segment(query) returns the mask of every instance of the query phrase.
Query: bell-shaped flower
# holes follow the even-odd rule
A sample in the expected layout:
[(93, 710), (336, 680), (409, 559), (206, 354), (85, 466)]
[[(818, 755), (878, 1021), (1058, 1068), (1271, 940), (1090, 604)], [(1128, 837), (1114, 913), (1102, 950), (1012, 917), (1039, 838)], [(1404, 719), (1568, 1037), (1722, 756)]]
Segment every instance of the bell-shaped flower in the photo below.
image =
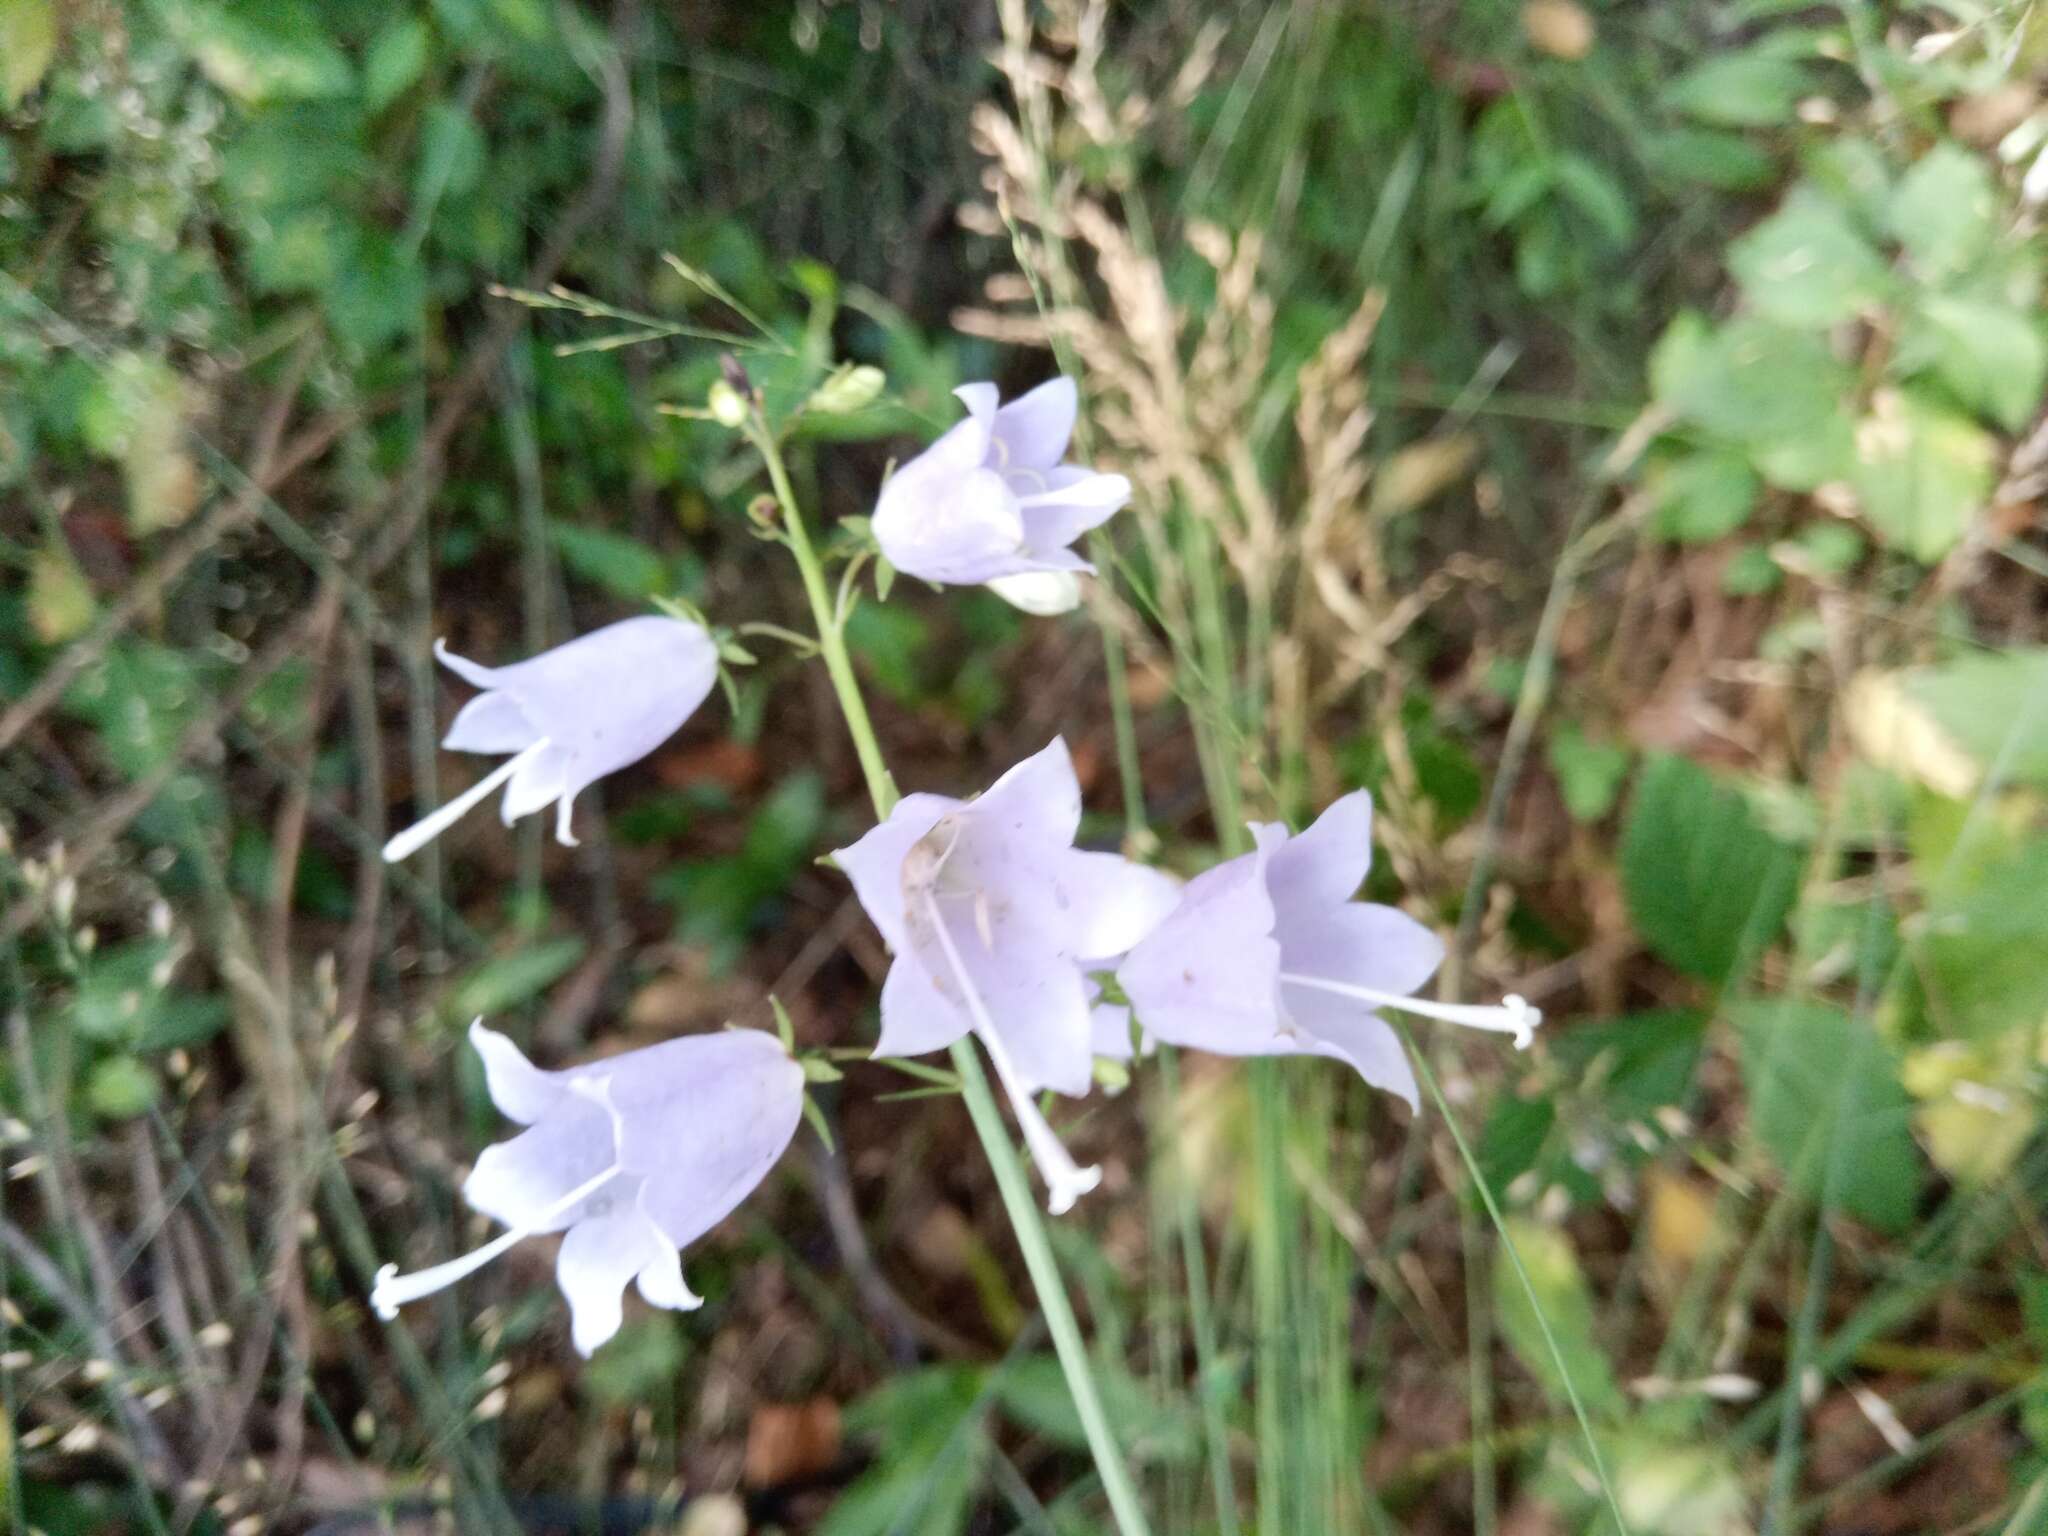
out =
[(555, 1274), (571, 1309), (573, 1342), (586, 1357), (619, 1329), (628, 1282), (656, 1307), (688, 1310), (702, 1303), (684, 1281), (679, 1251), (723, 1219), (761, 1182), (789, 1145), (802, 1113), (805, 1074), (775, 1037), (758, 1031), (731, 1031), (675, 1039), (561, 1072), (535, 1068), (509, 1039), (477, 1021), (469, 1030), (496, 1107), (526, 1130), (484, 1151), (462, 1189), (467, 1203), (509, 1229), (465, 1257), (402, 1276), (393, 1265), (379, 1271), (369, 1299), (380, 1317), (390, 1321), (401, 1305), (447, 1287), (536, 1233), (563, 1233)]
[(1388, 1009), (1515, 1035), (1518, 1048), (1528, 1046), (1541, 1012), (1512, 994), (1498, 1008), (1445, 1005), (1414, 998), (1442, 960), (1442, 944), (1428, 929), (1392, 907), (1351, 900), (1364, 879), (1371, 857), (1371, 798), (1362, 790), (1339, 799), (1299, 836), (1276, 824), (1254, 826), (1255, 851), (1213, 867), (1187, 884), (1173, 913), (1134, 947), (1115, 974), (1146, 1036), (1188, 1047), (1237, 1056), (1315, 1054), (1347, 1060), (1370, 1083), (1417, 1105), (1416, 1081), (1399, 1038), (1377, 1011)]
[(1080, 1097), (1090, 1088), (1093, 1050), (1091, 971), (1110, 966), (1173, 907), (1178, 885), (1170, 877), (1112, 854), (1074, 849), (1081, 811), (1080, 789), (1064, 740), (1056, 739), (970, 802), (927, 793), (906, 796), (883, 823), (834, 857), (895, 956), (882, 991), (878, 1056), (912, 1056), (947, 1047), (971, 1031), (980, 1038), (1015, 1109), (1029, 1148), (1047, 1183), (1049, 1206), (1057, 1215), (1098, 1182), (1100, 1170), (1075, 1166), (1031, 1098), (1040, 1088)]
[(1076, 419), (1077, 395), (1072, 380), (1056, 378), (1003, 406), (992, 383), (967, 384), (954, 391), (970, 414), (893, 474), (883, 487), (871, 524), (884, 556), (900, 571), (938, 584), (987, 585), (1031, 612), (1062, 612), (1080, 600), (1076, 575), (1094, 568), (1068, 546), (1126, 505), (1132, 488), (1125, 477), (1063, 462)]
[(384, 859), (395, 862), (414, 853), (504, 783), (501, 817), (506, 825), (554, 802), (558, 842), (574, 846), (570, 819), (574, 799), (589, 783), (641, 759), (677, 730), (705, 700), (717, 678), (718, 647), (703, 625), (651, 614), (612, 623), (520, 663), (491, 669), (454, 654), (437, 640), (434, 653), (446, 666), (483, 691), (459, 711), (442, 745), (452, 751), (512, 755), (474, 785), (386, 843)]

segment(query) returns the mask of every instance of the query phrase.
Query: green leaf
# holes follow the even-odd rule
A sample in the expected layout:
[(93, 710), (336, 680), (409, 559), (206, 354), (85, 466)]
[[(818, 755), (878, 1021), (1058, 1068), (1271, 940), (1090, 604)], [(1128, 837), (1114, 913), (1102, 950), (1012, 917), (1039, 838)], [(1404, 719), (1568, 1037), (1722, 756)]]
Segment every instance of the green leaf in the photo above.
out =
[(658, 1312), (626, 1322), (613, 1337), (595, 1353), (578, 1375), (583, 1387), (597, 1402), (617, 1407), (634, 1407), (664, 1403), (671, 1399), (687, 1355), (683, 1334), (672, 1316)]
[(1616, 802), (1632, 761), (1630, 750), (1622, 744), (1588, 738), (1576, 723), (1566, 721), (1551, 731), (1547, 745), (1547, 757), (1570, 815), (1578, 822), (1595, 822), (1607, 815)]
[(1995, 764), (2002, 781), (2048, 789), (2048, 649), (2018, 648), (1995, 653), (1972, 655), (1944, 664), (1912, 669), (1896, 675), (1904, 697), (1984, 773)]
[(637, 539), (605, 529), (554, 520), (548, 527), (548, 537), (570, 571), (623, 598), (639, 601), (664, 593), (669, 585), (667, 566), (659, 554)]
[(1569, 1238), (1561, 1230), (1528, 1218), (1508, 1217), (1500, 1235), (1520, 1259), (1520, 1273), (1507, 1253), (1498, 1254), (1493, 1265), (1493, 1293), (1503, 1336), (1515, 1355), (1555, 1402), (1567, 1402), (1567, 1380), (1591, 1417), (1618, 1418), (1627, 1406), (1606, 1355), (1595, 1338), (1593, 1295)]
[(1775, 590), (1782, 582), (1783, 572), (1769, 549), (1756, 545), (1744, 545), (1736, 550), (1723, 567), (1720, 579), (1721, 590), (1732, 596), (1753, 596)]
[(1745, 457), (1732, 452), (1707, 450), (1673, 460), (1653, 460), (1646, 477), (1653, 508), (1653, 526), (1660, 536), (1682, 542), (1705, 543), (1724, 537), (1746, 523), (1762, 487), (1759, 478)]
[(1722, 437), (1746, 443), (1773, 443), (1824, 430), (1838, 416), (1853, 379), (1821, 337), (1756, 317), (1742, 317), (1716, 330), (1703, 331), (1697, 318), (1681, 317), (1666, 334), (1653, 359), (1653, 381), (1659, 400), (1676, 415)]
[(58, 38), (55, 0), (0, 0), (0, 107), (11, 111), (38, 85), (54, 56)]
[(2048, 380), (2048, 350), (2035, 315), (1995, 301), (1931, 293), (1907, 316), (1894, 363), (1902, 374), (1930, 371), (1963, 403), (2013, 432), (2023, 428), (2041, 406), (2044, 380)]
[(2048, 838), (2015, 836), (2004, 826), (1989, 824), (1962, 857), (1927, 846), (1924, 817), (1915, 821), (1915, 869), (1927, 885), (1924, 917), (1910, 929), (1927, 1016), (1943, 1038), (1984, 1041), (2014, 1030), (2032, 1030), (2048, 1015), (2048, 906), (2041, 898), (2048, 885)]
[(1634, 924), (1652, 949), (1676, 968), (1713, 983), (1727, 985), (1778, 934), (1793, 903), (1803, 860), (1801, 851), (1774, 838), (1760, 825), (1748, 795), (1685, 758), (1658, 754), (1648, 757), (1640, 774), (1624, 831), (1620, 860), (1624, 892)]
[(448, 996), (445, 1011), (450, 1018), (464, 1022), (479, 1016), (488, 1017), (527, 1002), (578, 964), (585, 953), (586, 941), (578, 935), (533, 943), (488, 958), (457, 982)]
[(902, 704), (919, 703), (926, 690), (924, 659), (930, 640), (929, 625), (912, 608), (877, 603), (858, 606), (846, 626), (847, 646), (885, 692)]
[(1535, 1163), (1556, 1118), (1556, 1099), (1547, 1093), (1526, 1099), (1507, 1094), (1496, 1101), (1478, 1138), (1474, 1157), (1489, 1188), (1501, 1193)]
[(417, 167), (412, 187), (415, 210), (432, 209), (444, 198), (462, 197), (477, 186), (485, 165), (486, 147), (483, 134), (469, 114), (454, 102), (436, 101), (428, 107), (422, 119)]
[[(1187, 1411), (1160, 1403), (1129, 1372), (1105, 1362), (1097, 1362), (1096, 1382), (1106, 1410), (1118, 1429), (1119, 1440), (1133, 1459), (1147, 1464), (1186, 1463), (1199, 1453), (1199, 1427)], [(1012, 1361), (1001, 1368), (993, 1383), (993, 1393), (1004, 1414), (1016, 1423), (1069, 1450), (1086, 1451), (1087, 1438), (1063, 1371), (1056, 1356), (1039, 1354)]]
[(1661, 93), (1664, 106), (1700, 122), (1724, 126), (1767, 126), (1791, 122), (1798, 101), (1813, 88), (1808, 71), (1795, 61), (1754, 49), (1710, 58), (1688, 70), (1669, 83)]
[(1888, 271), (1880, 255), (1864, 240), (1842, 207), (1807, 188), (1796, 188), (1779, 211), (1749, 231), (1729, 248), (1728, 264), (1753, 309), (1760, 315), (1789, 325), (1824, 328), (1854, 317), (1883, 294)]
[(1928, 564), (1937, 561), (1961, 540), (1990, 497), (1996, 477), (1996, 446), (1990, 435), (1969, 420), (1912, 391), (1882, 389), (1873, 397), (1871, 413), (1856, 430), (1856, 456), (1850, 482), (1868, 521), (1886, 544)]
[(354, 88), (354, 75), (348, 61), (321, 27), (321, 12), (296, 0), (246, 0), (242, 3), (188, 4), (166, 10), (181, 38), (209, 80), (248, 106), (276, 100), (334, 97), (348, 94)]
[(365, 109), (374, 116), (415, 85), (424, 73), (430, 54), (431, 34), (426, 22), (417, 16), (401, 15), (392, 19), (371, 41), (366, 52), (362, 92)]
[(1933, 147), (1905, 174), (1894, 191), (1888, 209), (1889, 226), (1923, 276), (1935, 280), (1962, 273), (1990, 251), (1998, 236), (1999, 201), (1995, 182), (1983, 159), (1958, 145), (1944, 142)]
[(1910, 1127), (1911, 1106), (1889, 1051), (1868, 1021), (1829, 1005), (1787, 998), (1745, 1001), (1732, 1011), (1742, 1038), (1743, 1073), (1755, 1135), (1795, 1187), (1813, 1199), (1826, 1199), (1881, 1230), (1898, 1232), (1910, 1225), (1925, 1174)]
[(420, 324), (426, 297), (425, 277), (415, 256), (400, 249), (396, 241), (380, 232), (362, 228), (346, 261), (322, 296), (331, 325), (338, 336), (369, 353), (413, 331)]
[(36, 638), (46, 645), (57, 645), (80, 634), (91, 624), (98, 608), (93, 589), (62, 538), (52, 536), (30, 556), (26, 608), (27, 618)]
[(159, 1085), (155, 1071), (146, 1063), (131, 1055), (115, 1055), (97, 1062), (87, 1076), (84, 1086), (85, 1102), (96, 1116), (111, 1121), (131, 1119), (146, 1112), (158, 1097)]
[(880, 1451), (872, 1467), (844, 1491), (816, 1527), (817, 1536), (890, 1536), (915, 1531), (921, 1536), (956, 1536), (965, 1529), (986, 1449), (984, 1387), (987, 1373), (977, 1366), (932, 1366), (894, 1379), (848, 1408), (845, 1423), (850, 1432), (880, 1436)]
[(1652, 170), (1664, 178), (1731, 192), (1753, 191), (1771, 184), (1778, 174), (1774, 158), (1738, 133), (1705, 129), (1679, 128), (1645, 136), (1640, 148)]

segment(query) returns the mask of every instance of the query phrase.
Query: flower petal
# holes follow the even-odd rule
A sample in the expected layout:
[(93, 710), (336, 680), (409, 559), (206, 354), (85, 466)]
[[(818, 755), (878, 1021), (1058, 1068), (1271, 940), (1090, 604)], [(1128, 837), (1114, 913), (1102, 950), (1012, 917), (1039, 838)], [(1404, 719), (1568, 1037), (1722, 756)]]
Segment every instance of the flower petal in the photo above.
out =
[(1274, 912), (1265, 884), (1263, 851), (1236, 858), (1206, 872), (1187, 885), (1174, 912), (1129, 953), (1116, 975), (1145, 1032), (1171, 1043), (1235, 1055), (1254, 1055), (1269, 1051), (1282, 1026), (1279, 1007), (1280, 944), (1273, 938)]
[[(1091, 1050), (1094, 1055), (1121, 1061), (1133, 1060), (1131, 1021), (1131, 1010), (1125, 1005), (1097, 1001), (1091, 1009)], [(1150, 1036), (1141, 1036), (1141, 1049), (1149, 1056), (1156, 1047)]]
[(1299, 1035), (1297, 1050), (1276, 1050), (1275, 1054), (1317, 1054), (1342, 1060), (1353, 1066), (1368, 1084), (1404, 1098), (1412, 1112), (1419, 1110), (1419, 1098), (1413, 1068), (1397, 1034), (1387, 1022), (1373, 1013), (1361, 1013), (1314, 1035)]
[(1282, 827), (1272, 824), (1254, 827), (1255, 838), (1270, 850), (1267, 884), (1282, 928), (1347, 902), (1365, 878), (1371, 859), (1371, 798), (1361, 789), (1335, 800), (1304, 832), (1289, 838)]
[(525, 808), (537, 808), (560, 795), (574, 798), (585, 786), (646, 756), (677, 730), (702, 705), (717, 681), (718, 658), (715, 644), (703, 626), (662, 616), (645, 615), (604, 626), (506, 671), (518, 674), (501, 686), (516, 702), (539, 736), (547, 737), (559, 753), (556, 790)]
[(515, 753), (532, 744), (540, 736), (522, 711), (516, 699), (502, 692), (486, 691), (469, 700), (457, 714), (442, 742), (446, 750), (479, 753)]
[(985, 826), (999, 829), (1006, 841), (1016, 838), (1064, 849), (1070, 847), (1079, 828), (1082, 805), (1080, 789), (1070, 753), (1063, 737), (1055, 737), (1045, 748), (1016, 764), (969, 804), (968, 811), (977, 829)]
[(881, 491), (871, 526), (886, 558), (905, 574), (941, 583), (974, 584), (1009, 571), (1024, 542), (1024, 523), (1014, 495), (995, 472), (977, 467), (963, 470), (920, 457), (894, 474)]
[(989, 382), (971, 382), (956, 387), (953, 392), (970, 413), (965, 423), (957, 423), (954, 430), (970, 424), (979, 437), (980, 447), (970, 462), (977, 466), (983, 464), (989, 456), (989, 444), (1000, 413), (998, 409), (1000, 394), (997, 386)]
[(1069, 953), (1080, 959), (1108, 961), (1125, 954), (1168, 917), (1180, 900), (1182, 885), (1174, 876), (1110, 853), (1075, 850), (1064, 853), (1058, 886), (1067, 903), (1072, 932)]
[(549, 746), (522, 763), (507, 784), (501, 804), (501, 821), (507, 826), (561, 798), (567, 788), (566, 753), (551, 742)]
[(449, 650), (444, 639), (436, 638), (433, 647), (434, 656), (444, 665), (477, 688), (488, 690), (498, 687), (502, 669), (494, 669), (472, 661)]
[(1074, 380), (1061, 375), (1041, 384), (994, 413), (992, 438), (1003, 465), (1048, 470), (1057, 465), (1064, 456), (1073, 431), (1077, 413), (1077, 392)]
[(1132, 494), (1129, 480), (1121, 474), (1098, 473), (1069, 466), (1054, 470), (1048, 477), (1049, 488), (1035, 496), (1020, 498), (1026, 550), (1040, 556), (1068, 545), (1080, 535), (1102, 524), (1128, 503)]
[[(560, 1230), (572, 1224), (588, 1206), (588, 1201), (551, 1215), (544, 1214), (581, 1186), (615, 1164), (616, 1152), (612, 1121), (601, 1105), (580, 1101), (553, 1113), (511, 1139), (484, 1149), (462, 1189), (468, 1205), (504, 1225), (540, 1231)], [(594, 1197), (601, 1200), (614, 1192), (607, 1190)]]
[[(1392, 907), (1367, 903), (1347, 903), (1296, 924), (1279, 924), (1283, 970), (1404, 996), (1414, 994), (1440, 966), (1444, 952), (1442, 941), (1423, 924)], [(1329, 1003), (1355, 1014), (1361, 1005), (1327, 993), (1290, 986), (1285, 997), (1290, 1015), (1313, 1027), (1314, 1008)]]
[(967, 1033), (972, 1023), (959, 1005), (940, 990), (916, 953), (906, 948), (896, 956), (885, 980), (881, 997), (881, 1030), (872, 1055), (876, 1058), (916, 1056), (948, 1047)]
[(664, 1256), (665, 1246), (659, 1229), (638, 1207), (626, 1202), (601, 1215), (586, 1216), (567, 1232), (557, 1258), (556, 1277), (572, 1312), (572, 1337), (578, 1352), (587, 1358), (618, 1331), (623, 1318), (623, 1292), (626, 1285)]
[(612, 1058), (589, 1070), (603, 1074), (610, 1106), (619, 1124), (619, 1164), (641, 1178), (640, 1206), (675, 1245), (684, 1246), (729, 1214), (765, 1177), (788, 1145), (801, 1118), (805, 1075), (771, 1034), (740, 1030), (685, 1037)]
[(552, 1111), (573, 1105), (571, 1092), (557, 1075), (533, 1066), (510, 1038), (485, 1026), (479, 1017), (471, 1025), (468, 1037), (485, 1071), (487, 1088), (494, 1104), (507, 1118), (524, 1125), (531, 1125)]
[(904, 948), (902, 881), (903, 862), (910, 849), (944, 816), (960, 807), (962, 802), (949, 797), (922, 793), (903, 796), (887, 818), (847, 848), (835, 850), (830, 857), (852, 882), (856, 894), (872, 922), (882, 934), (892, 954), (900, 954)]
[(985, 584), (1000, 598), (1022, 611), (1037, 616), (1054, 616), (1073, 611), (1081, 603), (1082, 591), (1078, 574), (1066, 571), (1028, 571), (989, 579)]

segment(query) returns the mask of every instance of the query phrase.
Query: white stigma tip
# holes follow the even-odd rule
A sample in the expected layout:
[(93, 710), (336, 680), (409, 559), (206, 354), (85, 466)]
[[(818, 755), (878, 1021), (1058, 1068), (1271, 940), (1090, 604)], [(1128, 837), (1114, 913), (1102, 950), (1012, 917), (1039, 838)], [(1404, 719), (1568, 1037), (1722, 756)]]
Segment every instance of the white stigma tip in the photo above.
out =
[(1503, 999), (1501, 1006), (1511, 1025), (1515, 1048), (1519, 1051), (1528, 1049), (1533, 1042), (1535, 1029), (1543, 1022), (1543, 1010), (1530, 1004), (1520, 994), (1508, 994)]
[(400, 1305), (390, 1296), (390, 1288), (398, 1276), (398, 1267), (394, 1264), (386, 1264), (377, 1271), (369, 1298), (370, 1304), (378, 1317), (385, 1322), (396, 1320)]
[(1041, 1162), (1041, 1171), (1048, 1173), (1047, 1207), (1050, 1214), (1057, 1216), (1066, 1214), (1081, 1195), (1089, 1193), (1099, 1186), (1102, 1176), (1100, 1166), (1071, 1167), (1056, 1178)]

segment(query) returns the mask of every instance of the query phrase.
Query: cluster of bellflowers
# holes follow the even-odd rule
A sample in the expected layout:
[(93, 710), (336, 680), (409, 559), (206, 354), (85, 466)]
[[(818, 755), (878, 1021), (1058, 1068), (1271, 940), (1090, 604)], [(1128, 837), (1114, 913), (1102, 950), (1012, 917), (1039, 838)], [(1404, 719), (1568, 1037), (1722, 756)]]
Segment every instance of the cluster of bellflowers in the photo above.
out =
[[(1066, 743), (1057, 738), (970, 799), (912, 792), (861, 838), (832, 855), (893, 957), (882, 991), (875, 1058), (915, 1058), (975, 1036), (1003, 1085), (1056, 1216), (1099, 1183), (1100, 1168), (1078, 1166), (1040, 1110), (1040, 1095), (1086, 1096), (1100, 1057), (1130, 1062), (1161, 1043), (1234, 1057), (1319, 1055), (1350, 1064), (1366, 1082), (1418, 1108), (1416, 1080), (1387, 1010), (1505, 1033), (1526, 1048), (1542, 1015), (1516, 995), (1491, 1008), (1440, 1004), (1416, 998), (1444, 956), (1437, 936), (1397, 908), (1356, 900), (1371, 860), (1371, 802), (1363, 790), (1341, 797), (1299, 835), (1278, 824), (1252, 825), (1253, 849), (1185, 881), (1114, 853), (1076, 848), (1083, 798)], [(495, 1106), (523, 1130), (483, 1153), (462, 1189), (467, 1204), (505, 1230), (470, 1254), (407, 1274), (382, 1268), (369, 1298), (382, 1318), (465, 1277), (530, 1236), (563, 1234), (555, 1265), (579, 1352), (588, 1355), (619, 1330), (627, 1285), (656, 1307), (687, 1310), (701, 1303), (682, 1276), (681, 1251), (735, 1209), (780, 1160), (806, 1111), (806, 1082), (838, 1074), (796, 1057), (789, 1036), (742, 1030), (679, 1038), (562, 1071), (544, 1071), (479, 1019), (469, 1032)], [(653, 752), (707, 700), (733, 643), (682, 609), (613, 623), (515, 665), (487, 668), (436, 645), (438, 659), (480, 691), (457, 713), (443, 746), (504, 759), (470, 788), (389, 841), (383, 855), (394, 862), (414, 853), (501, 786), (504, 823), (554, 805), (557, 840), (573, 845), (573, 803), (581, 789)], [(1091, 568), (1070, 546), (1129, 501), (1128, 480), (1066, 461), (1077, 410), (1073, 383), (1058, 378), (1005, 405), (989, 383), (957, 390), (968, 415), (886, 480), (870, 525), (879, 553), (896, 571), (940, 585), (985, 585), (1034, 613), (1071, 609)]]

